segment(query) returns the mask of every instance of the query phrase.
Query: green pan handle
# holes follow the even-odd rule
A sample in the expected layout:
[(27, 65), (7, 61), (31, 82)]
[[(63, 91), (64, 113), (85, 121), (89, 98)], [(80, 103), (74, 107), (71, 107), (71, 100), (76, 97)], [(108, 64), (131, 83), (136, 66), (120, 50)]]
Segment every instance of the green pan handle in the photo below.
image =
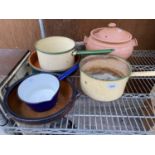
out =
[(106, 54), (110, 53), (115, 49), (105, 49), (101, 50), (91, 50), (79, 51), (75, 51), (71, 54), (76, 55), (95, 55)]

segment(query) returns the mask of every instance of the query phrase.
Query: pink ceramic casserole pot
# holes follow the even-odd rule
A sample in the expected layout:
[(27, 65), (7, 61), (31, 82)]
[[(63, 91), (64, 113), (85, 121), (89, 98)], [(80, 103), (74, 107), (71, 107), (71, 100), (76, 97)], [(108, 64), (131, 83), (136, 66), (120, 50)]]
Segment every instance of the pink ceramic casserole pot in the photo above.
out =
[(128, 32), (117, 27), (115, 23), (111, 23), (107, 25), (109, 26), (107, 27), (93, 29), (90, 33), (90, 36), (88, 37), (85, 36), (84, 41), (85, 45), (87, 50), (92, 50), (107, 49), (111, 48), (115, 50), (110, 54), (114, 55), (127, 59), (132, 53), (135, 46), (138, 46), (138, 44), (137, 40), (132, 38), (132, 34), (131, 34)]

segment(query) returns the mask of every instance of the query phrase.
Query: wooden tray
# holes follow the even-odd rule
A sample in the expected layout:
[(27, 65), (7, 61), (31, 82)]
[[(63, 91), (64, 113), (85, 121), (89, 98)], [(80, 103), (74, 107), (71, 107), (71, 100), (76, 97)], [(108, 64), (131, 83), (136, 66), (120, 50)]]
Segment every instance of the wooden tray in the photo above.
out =
[(3, 106), (5, 110), (12, 119), (16, 121), (27, 123), (47, 123), (47, 122), (62, 118), (65, 114), (67, 114), (74, 104), (74, 102), (76, 98), (76, 93), (73, 87), (69, 81), (67, 80), (61, 81), (60, 91), (58, 97), (58, 101), (56, 105), (56, 106), (49, 110), (44, 112), (35, 112), (19, 99), (17, 95), (17, 90), (18, 86), (23, 79), (19, 81), (18, 81), (10, 88), (9, 89), (5, 95), (5, 100), (4, 98)]

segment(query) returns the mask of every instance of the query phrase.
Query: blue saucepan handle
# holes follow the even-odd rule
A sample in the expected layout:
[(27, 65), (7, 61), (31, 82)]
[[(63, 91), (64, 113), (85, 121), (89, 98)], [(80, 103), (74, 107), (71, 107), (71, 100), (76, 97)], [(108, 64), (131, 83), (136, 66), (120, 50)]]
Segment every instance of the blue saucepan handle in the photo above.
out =
[(66, 71), (57, 77), (59, 80), (62, 80), (66, 78), (74, 72), (79, 68), (79, 64), (78, 63), (76, 64)]

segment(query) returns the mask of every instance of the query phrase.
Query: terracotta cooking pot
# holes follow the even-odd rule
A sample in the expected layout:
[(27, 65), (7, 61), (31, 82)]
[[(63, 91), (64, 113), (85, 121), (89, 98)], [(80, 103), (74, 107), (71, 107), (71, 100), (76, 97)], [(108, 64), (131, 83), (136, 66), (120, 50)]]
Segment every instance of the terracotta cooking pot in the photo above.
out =
[(106, 49), (111, 48), (115, 50), (110, 54), (114, 55), (127, 59), (132, 53), (135, 46), (138, 46), (138, 43), (136, 39), (132, 39), (132, 34), (131, 34), (128, 32), (117, 27), (115, 23), (110, 23), (109, 22), (108, 27), (98, 28), (94, 29), (90, 32), (90, 36), (88, 37), (85, 36), (84, 41), (85, 45), (87, 50), (93, 50)]

